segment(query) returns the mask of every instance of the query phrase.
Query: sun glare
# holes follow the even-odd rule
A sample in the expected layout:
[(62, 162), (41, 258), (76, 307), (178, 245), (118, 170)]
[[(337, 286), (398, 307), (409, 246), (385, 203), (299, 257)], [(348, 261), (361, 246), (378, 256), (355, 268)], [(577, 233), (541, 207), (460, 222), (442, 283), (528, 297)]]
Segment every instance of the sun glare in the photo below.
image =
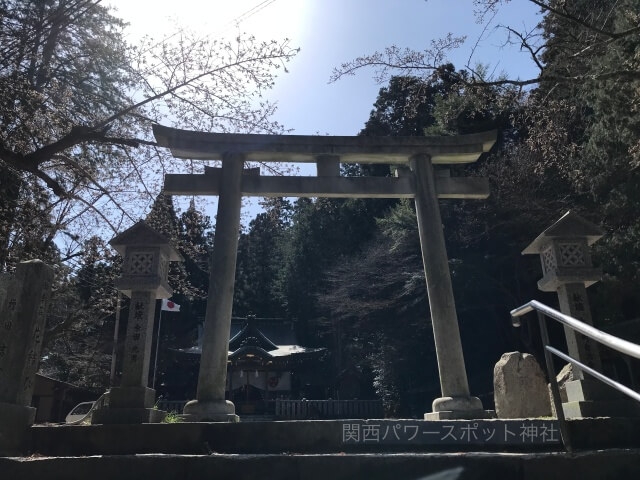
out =
[(147, 35), (158, 37), (170, 34), (180, 28), (184, 28), (190, 31), (220, 37), (234, 36), (238, 33), (249, 33), (261, 39), (272, 39), (289, 38), (295, 42), (303, 33), (306, 20), (304, 2), (293, 0), (246, 0), (224, 1), (184, 0), (178, 2), (172, 0), (109, 0), (105, 3), (115, 8), (115, 14), (129, 23), (128, 34), (135, 38)]

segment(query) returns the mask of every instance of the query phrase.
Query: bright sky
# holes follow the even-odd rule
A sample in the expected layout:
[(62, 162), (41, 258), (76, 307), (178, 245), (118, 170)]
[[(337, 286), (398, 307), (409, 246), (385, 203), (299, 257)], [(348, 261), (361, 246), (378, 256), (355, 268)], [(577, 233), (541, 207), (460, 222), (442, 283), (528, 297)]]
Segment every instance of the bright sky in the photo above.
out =
[[(427, 47), (431, 40), (440, 38), (449, 33), (467, 36), (467, 41), (450, 59), (459, 68), (466, 64), (474, 45), (483, 32), (483, 26), (475, 23), (473, 0), (237, 0), (231, 1), (209, 0), (104, 0), (117, 8), (116, 15), (129, 22), (132, 39), (144, 34), (159, 36), (173, 31), (180, 25), (195, 31), (217, 35), (233, 35), (240, 31), (250, 33), (265, 39), (290, 38), (291, 44), (302, 49), (288, 67), (290, 73), (281, 75), (269, 97), (279, 105), (276, 119), (295, 134), (356, 135), (364, 125), (381, 86), (373, 82), (373, 70), (363, 70), (354, 77), (349, 77), (332, 84), (327, 83), (333, 68), (348, 60), (393, 45), (421, 49)], [(505, 36), (489, 29), (475, 51), (473, 63), (488, 63), (496, 72), (505, 71), (515, 76), (528, 77), (534, 70), (526, 55), (515, 48), (500, 48)], [(492, 23), (531, 29), (539, 19), (536, 9), (526, 0), (514, 0), (502, 8)]]
[[(430, 42), (451, 33), (456, 36), (467, 35), (467, 41), (449, 58), (459, 69), (465, 65), (478, 42), (471, 65), (479, 63), (489, 64), (491, 70), (528, 78), (535, 73), (527, 55), (512, 47), (502, 47), (506, 35), (492, 29), (497, 25), (509, 25), (518, 29), (532, 29), (539, 20), (536, 9), (527, 0), (514, 0), (503, 6), (486, 32), (483, 25), (475, 22), (473, 0), (121, 0), (102, 0), (117, 9), (115, 14), (129, 23), (129, 35), (132, 42), (145, 34), (158, 38), (174, 32), (181, 26), (197, 33), (219, 36), (233, 36), (240, 32), (252, 34), (263, 40), (290, 38), (292, 47), (300, 47), (300, 52), (288, 66), (289, 73), (282, 73), (267, 98), (279, 106), (274, 118), (294, 134), (357, 135), (366, 122), (381, 86), (373, 80), (373, 70), (365, 70), (332, 84), (328, 83), (333, 68), (357, 57), (394, 45), (420, 50), (429, 46)], [(254, 217), (260, 210), (254, 198), (243, 209), (245, 220)], [(300, 167), (301, 175), (315, 175), (315, 167), (308, 165)], [(207, 213), (213, 217), (215, 200), (209, 196)]]

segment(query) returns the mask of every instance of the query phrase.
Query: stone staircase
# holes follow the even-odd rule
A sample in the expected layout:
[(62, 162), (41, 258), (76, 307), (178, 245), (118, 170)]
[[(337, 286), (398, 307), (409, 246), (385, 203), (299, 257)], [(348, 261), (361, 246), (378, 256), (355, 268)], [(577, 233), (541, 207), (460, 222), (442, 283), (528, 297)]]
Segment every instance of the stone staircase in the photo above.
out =
[[(640, 478), (640, 419), (601, 418), (568, 421), (575, 452), (567, 453), (558, 441), (531, 441), (518, 433), (518, 422), (528, 429), (536, 428), (541, 437), (543, 426), (554, 426), (551, 419), (507, 421), (496, 420), (435, 422), (416, 420), (257, 421), (240, 423), (199, 423), (69, 426), (35, 426), (31, 428), (30, 446), (24, 457), (0, 457), (0, 479), (94, 480), (109, 479), (215, 479), (219, 478), (248, 479), (373, 479), (414, 480), (430, 478), (489, 479), (599, 479)], [(381, 442), (354, 440), (352, 433), (357, 425), (360, 433), (376, 431)], [(488, 442), (490, 426), (497, 432)]]

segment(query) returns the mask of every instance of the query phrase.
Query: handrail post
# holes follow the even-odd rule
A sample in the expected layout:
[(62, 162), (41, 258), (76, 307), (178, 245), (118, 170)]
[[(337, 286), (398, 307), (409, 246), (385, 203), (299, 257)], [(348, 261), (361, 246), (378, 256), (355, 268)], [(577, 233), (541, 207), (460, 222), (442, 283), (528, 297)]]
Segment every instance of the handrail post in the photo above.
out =
[(550, 344), (545, 317), (541, 312), (537, 311), (537, 313), (544, 350), (544, 354), (552, 392), (552, 397), (560, 428), (562, 440), (565, 447), (568, 452), (572, 452), (572, 447), (567, 423), (562, 405), (561, 397), (552, 356), (546, 347)]

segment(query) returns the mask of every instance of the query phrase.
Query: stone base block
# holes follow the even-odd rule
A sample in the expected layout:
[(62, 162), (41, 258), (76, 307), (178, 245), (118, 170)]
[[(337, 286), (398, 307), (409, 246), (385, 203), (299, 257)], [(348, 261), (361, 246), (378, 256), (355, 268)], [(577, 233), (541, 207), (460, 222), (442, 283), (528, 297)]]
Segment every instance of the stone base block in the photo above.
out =
[(160, 423), (165, 419), (167, 412), (151, 408), (114, 408), (110, 407), (93, 411), (91, 424), (130, 424), (153, 423)]
[(209, 415), (206, 419), (202, 420), (199, 415), (195, 414), (182, 414), (178, 417), (184, 422), (218, 422), (235, 423), (240, 421), (240, 417), (235, 414), (215, 414)]
[(496, 414), (494, 410), (474, 410), (472, 411), (447, 411), (429, 412), (424, 414), (424, 420), (434, 421), (445, 420), (464, 420), (487, 419), (491, 419), (496, 418)]
[(583, 379), (570, 381), (565, 383), (567, 402), (592, 401), (602, 400), (606, 401), (617, 400), (626, 400), (628, 397), (611, 387), (599, 381), (585, 378)]
[(232, 402), (225, 400), (216, 400), (208, 401), (192, 400), (185, 405), (182, 417), (184, 421), (191, 422), (238, 422), (239, 418), (235, 413), (235, 407)]
[(564, 413), (566, 418), (604, 417), (640, 417), (640, 403), (634, 401), (630, 400), (594, 401), (573, 401), (562, 404)]
[(155, 402), (155, 390), (147, 387), (114, 387), (110, 389), (109, 396), (109, 407), (118, 409), (122, 408), (129, 409), (149, 409), (153, 407)]
[(0, 402), (0, 456), (6, 456), (26, 453), (28, 447), (29, 427), (35, 422), (36, 408)]

